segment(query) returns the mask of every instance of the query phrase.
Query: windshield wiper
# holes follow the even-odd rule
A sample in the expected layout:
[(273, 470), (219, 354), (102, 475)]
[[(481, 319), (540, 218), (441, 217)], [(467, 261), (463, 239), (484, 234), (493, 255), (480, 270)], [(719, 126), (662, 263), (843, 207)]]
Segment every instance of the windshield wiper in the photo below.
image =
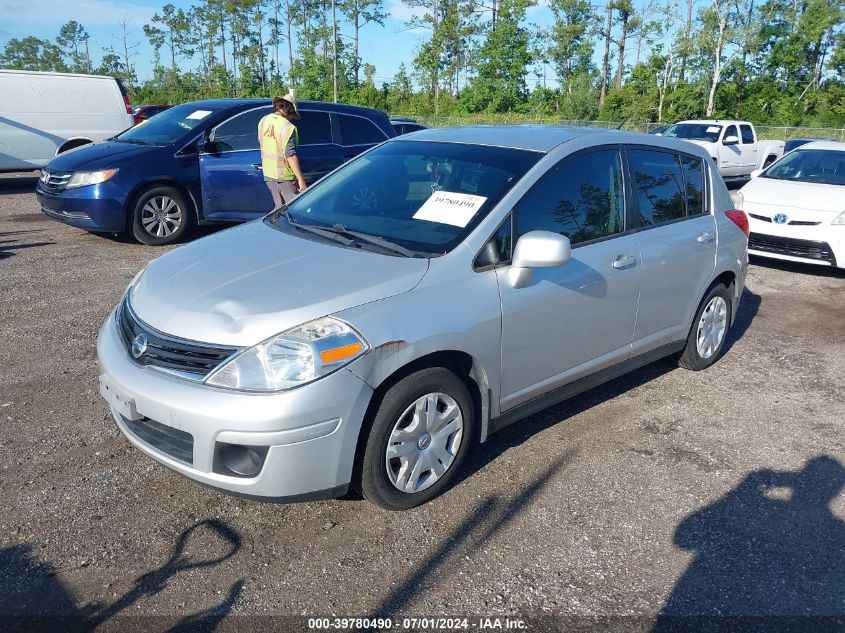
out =
[(285, 206), (279, 209), (277, 217), (283, 215), (290, 225), (299, 230), (316, 234), (347, 246), (353, 243), (353, 240), (338, 233), (330, 229), (307, 224), (301, 224), (293, 218)]
[(115, 137), (114, 140), (121, 142), (135, 144), (150, 146), (155, 144), (149, 142), (138, 139), (130, 138), (132, 139), (122, 139)]
[(324, 230), (329, 230), (339, 234), (351, 237), (363, 242), (380, 247), (391, 252), (402, 255), (406, 257), (413, 257), (415, 252), (400, 245), (390, 241), (382, 237), (348, 229), (341, 224), (335, 224), (331, 229), (327, 228)]

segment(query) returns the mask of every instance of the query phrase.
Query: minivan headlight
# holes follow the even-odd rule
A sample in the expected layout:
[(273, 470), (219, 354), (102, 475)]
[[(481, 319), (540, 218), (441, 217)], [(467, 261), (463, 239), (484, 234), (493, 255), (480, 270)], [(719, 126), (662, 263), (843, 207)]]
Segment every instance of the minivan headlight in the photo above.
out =
[(845, 212), (843, 212), (837, 216), (832, 222), (833, 225), (845, 225)]
[(74, 173), (68, 182), (65, 188), (72, 188), (103, 183), (107, 181), (117, 173), (118, 169), (105, 170), (88, 172), (78, 172)]
[(288, 330), (250, 348), (245, 349), (216, 369), (206, 378), (205, 384), (216, 387), (253, 392), (277, 392), (306, 384), (338, 370), (362, 355), (370, 348), (364, 338), (346, 323), (332, 317), (324, 317)]

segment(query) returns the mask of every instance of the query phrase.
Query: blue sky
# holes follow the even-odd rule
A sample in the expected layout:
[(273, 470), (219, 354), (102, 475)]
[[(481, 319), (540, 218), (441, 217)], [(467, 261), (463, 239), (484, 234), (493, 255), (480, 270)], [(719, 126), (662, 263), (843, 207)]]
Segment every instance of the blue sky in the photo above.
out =
[[(90, 35), (91, 53), (94, 64), (99, 61), (103, 48), (110, 45), (120, 50), (120, 24), (125, 17), (129, 17), (132, 42), (137, 42), (135, 64), (140, 79), (144, 80), (151, 74), (152, 50), (141, 28), (167, 0), (74, 0), (0, 0), (0, 47), (10, 39), (33, 35), (54, 40), (62, 24), (74, 19), (83, 24)], [(409, 31), (404, 27), (412, 12), (399, 0), (385, 0), (385, 8), (390, 15), (384, 26), (368, 25), (362, 33), (361, 55), (364, 61), (375, 65), (377, 85), (392, 78), (403, 61), (409, 69), (417, 47), (427, 36), (427, 31)], [(551, 13), (542, 3), (530, 9), (527, 17), (530, 22), (543, 25), (551, 22)], [(169, 0), (176, 6), (187, 10), (192, 3), (187, 0)], [(533, 85), (538, 81), (532, 77), (528, 84)], [(549, 84), (553, 83), (549, 70)]]

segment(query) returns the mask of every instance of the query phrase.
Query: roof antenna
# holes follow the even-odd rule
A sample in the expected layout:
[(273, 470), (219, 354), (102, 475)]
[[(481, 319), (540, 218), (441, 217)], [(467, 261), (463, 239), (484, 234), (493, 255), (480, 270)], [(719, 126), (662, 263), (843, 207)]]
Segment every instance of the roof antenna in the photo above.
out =
[(631, 117), (631, 115), (628, 115), (615, 129), (617, 130), (621, 130), (624, 125), (626, 124)]

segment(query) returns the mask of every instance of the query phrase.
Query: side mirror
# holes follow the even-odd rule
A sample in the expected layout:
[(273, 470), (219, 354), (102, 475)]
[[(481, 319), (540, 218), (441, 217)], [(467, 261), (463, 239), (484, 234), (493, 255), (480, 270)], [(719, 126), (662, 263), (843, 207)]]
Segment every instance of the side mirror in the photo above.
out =
[(571, 255), (571, 247), (569, 239), (565, 236), (550, 231), (530, 231), (518, 239), (515, 247), (511, 265), (508, 271), (508, 278), (513, 288), (521, 288), (526, 286), (531, 282), (533, 268), (554, 267), (560, 266), (569, 262)]
[(732, 136), (728, 136), (723, 139), (723, 145), (737, 145), (739, 142), (739, 138), (734, 135), (730, 135)]
[(764, 171), (764, 169), (754, 169), (750, 174), (750, 178), (756, 178), (761, 175)]

